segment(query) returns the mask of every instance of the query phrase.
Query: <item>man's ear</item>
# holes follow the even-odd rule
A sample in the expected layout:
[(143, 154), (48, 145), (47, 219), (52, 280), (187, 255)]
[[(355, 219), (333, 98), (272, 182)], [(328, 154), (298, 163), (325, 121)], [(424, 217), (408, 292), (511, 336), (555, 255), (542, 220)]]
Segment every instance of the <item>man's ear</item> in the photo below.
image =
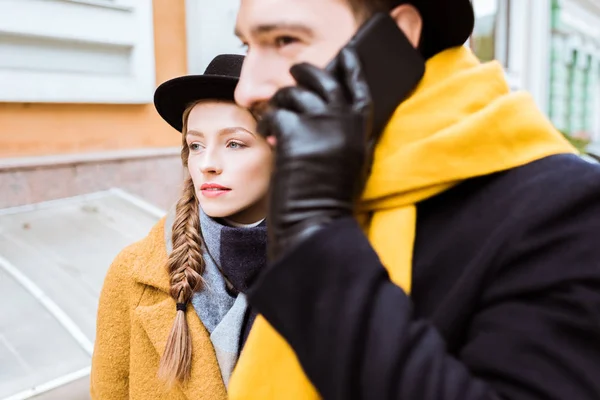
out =
[(396, 22), (398, 26), (404, 33), (415, 48), (418, 48), (420, 42), (423, 24), (422, 18), (418, 10), (412, 4), (401, 4), (392, 10), (390, 14), (391, 16)]

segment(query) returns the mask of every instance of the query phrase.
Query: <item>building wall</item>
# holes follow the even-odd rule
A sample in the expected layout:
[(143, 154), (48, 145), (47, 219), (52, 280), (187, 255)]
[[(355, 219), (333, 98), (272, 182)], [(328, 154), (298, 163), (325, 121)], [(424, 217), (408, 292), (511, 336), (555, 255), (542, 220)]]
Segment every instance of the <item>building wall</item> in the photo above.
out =
[(503, 65), (509, 85), (515, 90), (525, 90), (530, 92), (541, 110), (547, 112), (548, 94), (550, 15), (550, 0), (472, 0), (475, 9), (476, 17), (475, 31), (470, 44), (478, 56), (483, 60), (495, 59)]
[(552, 0), (551, 60), (550, 97), (549, 115), (557, 128), (569, 134), (579, 136), (586, 136), (596, 140), (600, 140), (600, 128), (597, 116), (600, 103), (600, 28), (600, 2), (587, 0)]
[(0, 208), (19, 206), (86, 194), (109, 189), (115, 187), (144, 199), (165, 210), (171, 207), (176, 201), (181, 190), (184, 177), (179, 156), (179, 148), (159, 148), (161, 149), (118, 152), (89, 153), (84, 155), (70, 155), (24, 158), (15, 158), (4, 161), (0, 167)]
[[(14, 157), (80, 153), (167, 146), (178, 146), (180, 142), (179, 136), (156, 113), (152, 104), (64, 104), (42, 103), (0, 103), (0, 157)], [(153, 0), (155, 68), (157, 84), (173, 77), (185, 74), (187, 70), (185, 8), (185, 2), (169, 0)]]
[(194, 74), (202, 74), (209, 63), (217, 54), (244, 54), (245, 50), (238, 38), (233, 34), (240, 0), (185, 0), (188, 41), (188, 72)]
[[(0, 102), (0, 208), (35, 203), (84, 194), (116, 187), (123, 189), (165, 209), (174, 203), (179, 195), (183, 174), (179, 155), (181, 140), (180, 135), (165, 123), (157, 114), (151, 102), (154, 87), (168, 79), (185, 74), (187, 70), (186, 16), (185, 1), (174, 0), (144, 0), (146, 5), (145, 24), (147, 31), (139, 32), (137, 27), (120, 23), (134, 39), (146, 35), (146, 58), (156, 60), (146, 68), (138, 63), (137, 68), (144, 74), (152, 73), (141, 97), (128, 87), (121, 91), (121, 97), (104, 98), (103, 104), (54, 102), (42, 96), (27, 103)], [(119, 16), (118, 10), (104, 10), (95, 2), (62, 2), (28, 3), (30, 7), (46, 6), (67, 7), (81, 13), (97, 13), (99, 19), (106, 18), (106, 13), (112, 12)], [(99, 40), (109, 40), (113, 26), (101, 24), (96, 30)], [(19, 0), (8, 0), (0, 6), (15, 13), (26, 5)], [(91, 64), (84, 51), (71, 59), (76, 63)], [(30, 56), (43, 58), (43, 46), (30, 51)], [(68, 79), (77, 78), (77, 73), (55, 74), (57, 82), (61, 75)], [(102, 86), (97, 85), (90, 97), (103, 94)], [(135, 104), (127, 104), (130, 93), (138, 96)], [(17, 40), (10, 51), (24, 51)], [(0, 15), (0, 27), (11, 22)], [(6, 51), (7, 38), (3, 38), (1, 52)], [(134, 0), (130, 5), (140, 6), (139, 0)], [(57, 92), (45, 90), (46, 97)]]

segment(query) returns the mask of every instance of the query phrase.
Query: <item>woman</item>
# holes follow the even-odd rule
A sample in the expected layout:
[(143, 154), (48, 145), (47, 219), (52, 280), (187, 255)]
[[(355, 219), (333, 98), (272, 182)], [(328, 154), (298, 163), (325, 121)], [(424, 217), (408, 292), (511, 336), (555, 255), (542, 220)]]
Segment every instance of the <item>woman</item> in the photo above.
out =
[(180, 77), (164, 83), (156, 90), (155, 103), (158, 112), (169, 124), (182, 133), (182, 160), (189, 173), (175, 210), (157, 224), (146, 238), (122, 251), (109, 269), (100, 298), (95, 348), (92, 363), (91, 392), (93, 399), (225, 399), (228, 380), (255, 316), (248, 308), (243, 293), (254, 275), (266, 262), (266, 228), (264, 222), (272, 160), (271, 148), (265, 139), (255, 133), (256, 123), (250, 112), (233, 104), (233, 96), (243, 60), (243, 56), (223, 55), (212, 60), (204, 75)]

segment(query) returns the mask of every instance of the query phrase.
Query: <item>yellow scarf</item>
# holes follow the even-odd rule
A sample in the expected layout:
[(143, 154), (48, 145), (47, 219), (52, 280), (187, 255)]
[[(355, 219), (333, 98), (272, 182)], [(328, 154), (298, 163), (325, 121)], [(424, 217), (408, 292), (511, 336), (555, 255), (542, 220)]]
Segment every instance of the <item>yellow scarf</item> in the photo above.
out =
[[(501, 66), (495, 62), (481, 64), (467, 48), (459, 47), (444, 51), (428, 61), (424, 77), (412, 95), (399, 106), (385, 130), (375, 150), (372, 170), (363, 195), (362, 211), (372, 216), (365, 229), (369, 239), (388, 271), (393, 282), (410, 294), (412, 267), (412, 258), (416, 219), (416, 203), (438, 194), (466, 179), (514, 168), (547, 156), (562, 153), (575, 153), (574, 149), (539, 111), (530, 96), (524, 93), (510, 93)], [(229, 397), (234, 400), (251, 399), (320, 399), (319, 394), (304, 374), (291, 347), (262, 317), (258, 315), (229, 385)]]

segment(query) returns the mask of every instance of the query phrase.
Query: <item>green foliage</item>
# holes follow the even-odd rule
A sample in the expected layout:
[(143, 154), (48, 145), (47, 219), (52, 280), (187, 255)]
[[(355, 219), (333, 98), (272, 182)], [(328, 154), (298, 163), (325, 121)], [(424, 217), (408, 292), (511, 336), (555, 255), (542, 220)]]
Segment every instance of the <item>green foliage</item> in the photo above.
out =
[(590, 142), (590, 139), (583, 137), (579, 135), (575, 136), (569, 134), (563, 131), (560, 132), (565, 136), (565, 137), (579, 152), (584, 153), (586, 152), (586, 149)]
[(495, 57), (495, 41), (493, 36), (481, 36), (477, 37), (473, 37), (473, 48), (475, 53), (479, 59), (483, 62), (492, 61)]

